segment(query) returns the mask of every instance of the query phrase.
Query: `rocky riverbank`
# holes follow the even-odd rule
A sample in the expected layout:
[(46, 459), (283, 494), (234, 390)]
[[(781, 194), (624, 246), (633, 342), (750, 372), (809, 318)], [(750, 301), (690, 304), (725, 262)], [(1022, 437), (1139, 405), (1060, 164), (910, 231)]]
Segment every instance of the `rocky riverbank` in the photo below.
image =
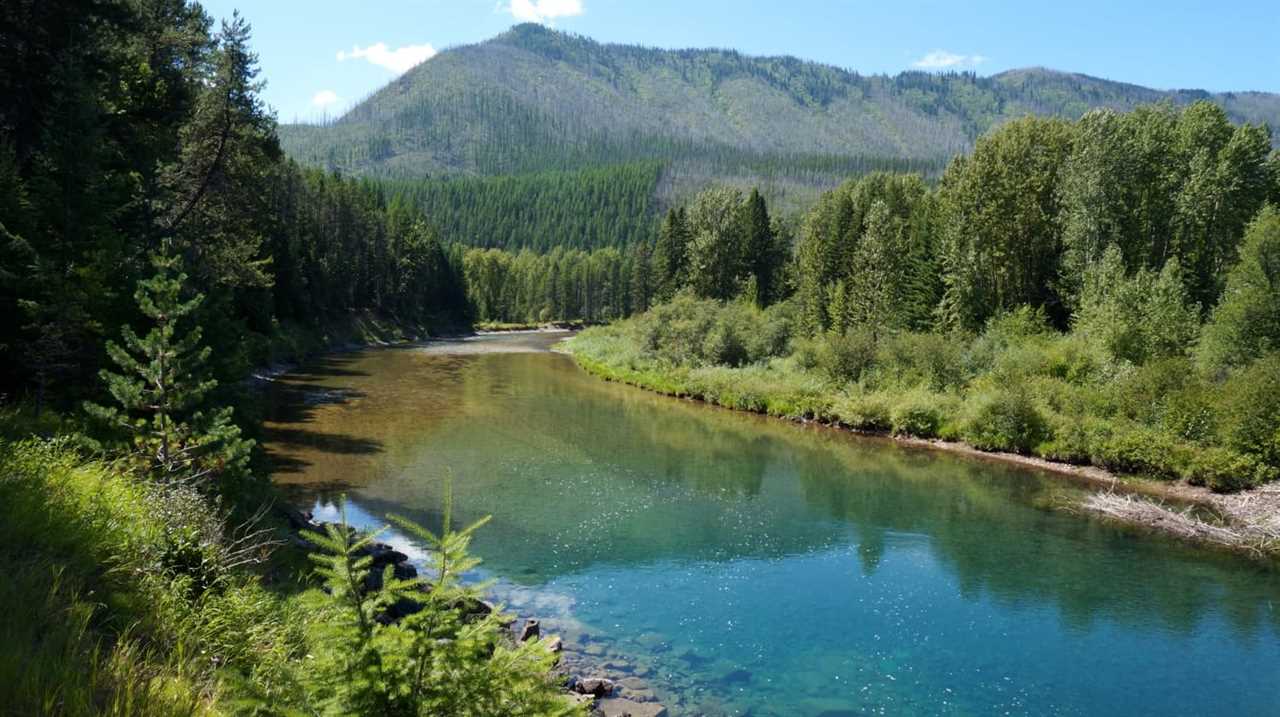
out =
[[(592, 717), (665, 717), (668, 713), (642, 675), (645, 670), (607, 652), (598, 643), (588, 643), (584, 634), (578, 632), (567, 639), (556, 634), (544, 634), (542, 623), (536, 616), (512, 616), (507, 621), (508, 636), (513, 643), (540, 640), (548, 650), (558, 655), (556, 673), (562, 679), (565, 692), (581, 703), (590, 703)], [(364, 548), (360, 555), (371, 558), (370, 571), (364, 587), (368, 590), (380, 589), (384, 571), (389, 565), (396, 579), (406, 580), (418, 577), (418, 570), (407, 554), (386, 543), (374, 542)], [(295, 535), (295, 546), (300, 549), (314, 548), (304, 537), (306, 532), (323, 532), (327, 524), (315, 520), (310, 513), (283, 505), (281, 511)], [(402, 599), (375, 618), (384, 623), (394, 622), (421, 609), (421, 604)], [(472, 601), (461, 607), (466, 615), (483, 616), (493, 613), (497, 608), (489, 601)]]

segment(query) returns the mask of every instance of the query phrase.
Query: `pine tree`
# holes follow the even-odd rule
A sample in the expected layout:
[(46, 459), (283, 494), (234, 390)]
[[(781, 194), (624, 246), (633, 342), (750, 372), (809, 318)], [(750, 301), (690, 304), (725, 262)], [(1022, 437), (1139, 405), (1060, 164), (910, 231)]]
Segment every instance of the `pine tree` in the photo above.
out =
[(772, 225), (764, 198), (757, 189), (753, 188), (743, 209), (742, 221), (744, 226), (746, 261), (750, 275), (755, 279), (755, 291), (752, 297), (758, 306), (765, 307), (775, 299), (778, 292), (777, 285), (782, 264), (785, 259), (776, 243)]
[(652, 246), (647, 242), (642, 241), (634, 245), (632, 252), (629, 278), (630, 302), (630, 313), (641, 313), (648, 310), (654, 298), (654, 291)]
[(164, 481), (199, 480), (215, 476), (236, 477), (245, 473), (253, 441), (242, 438), (229, 407), (207, 408), (206, 399), (218, 382), (205, 376), (211, 349), (200, 345), (202, 331), (198, 326), (180, 334), (182, 321), (199, 307), (204, 298), (198, 294), (185, 301), (181, 297), (187, 277), (178, 271), (178, 259), (157, 255), (153, 260), (155, 276), (139, 282), (135, 296), (140, 312), (154, 324), (150, 331), (142, 338), (127, 324), (122, 329), (124, 346), (108, 341), (107, 352), (121, 373), (103, 369), (99, 374), (119, 408), (88, 404), (85, 409), (93, 416), (131, 435), (134, 456), (139, 458), (147, 472)]
[(653, 255), (655, 282), (657, 287), (656, 298), (661, 301), (669, 300), (684, 284), (687, 277), (687, 266), (688, 236), (684, 208), (669, 210), (661, 226)]
[(343, 507), (341, 524), (326, 524), (324, 533), (308, 532), (305, 537), (320, 550), (311, 556), (324, 587), (305, 596), (307, 608), (318, 617), (299, 677), (308, 701), (323, 714), (438, 715), (476, 716), (491, 715), (565, 716), (582, 714), (582, 708), (567, 700), (548, 676), (557, 656), (539, 639), (510, 645), (503, 638), (505, 615), (480, 603), (482, 585), (463, 584), (460, 577), (481, 563), (468, 554), (472, 536), (489, 518), (484, 518), (459, 531), (452, 528), (450, 502), (446, 497), (443, 527), (438, 534), (399, 516), (387, 516), (429, 551), (429, 580), (415, 574), (400, 580), (394, 567), (386, 564), (380, 576), (374, 575), (371, 553), (377, 533), (361, 534), (347, 525)]

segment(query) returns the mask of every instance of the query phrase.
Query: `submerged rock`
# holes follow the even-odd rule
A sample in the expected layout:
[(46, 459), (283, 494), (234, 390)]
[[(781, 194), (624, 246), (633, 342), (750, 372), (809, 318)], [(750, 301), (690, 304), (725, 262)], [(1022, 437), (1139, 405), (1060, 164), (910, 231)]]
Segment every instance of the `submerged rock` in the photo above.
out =
[(668, 713), (665, 707), (656, 703), (642, 703), (619, 697), (601, 699), (596, 703), (596, 711), (605, 717), (667, 717)]
[(600, 677), (589, 677), (585, 678), (571, 678), (569, 686), (571, 691), (581, 694), (587, 694), (594, 695), (598, 697), (606, 697), (612, 694), (615, 689), (615, 684), (611, 679)]

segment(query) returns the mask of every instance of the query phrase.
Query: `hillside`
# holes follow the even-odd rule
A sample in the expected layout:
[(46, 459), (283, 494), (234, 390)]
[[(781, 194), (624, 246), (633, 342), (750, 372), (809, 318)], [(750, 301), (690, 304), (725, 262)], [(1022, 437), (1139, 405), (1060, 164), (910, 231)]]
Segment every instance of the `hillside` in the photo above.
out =
[[(666, 50), (608, 44), (526, 23), (486, 42), (446, 50), (387, 85), (329, 125), (284, 125), (279, 130), (286, 152), (303, 164), (395, 182), (450, 239), (473, 245), (518, 248), (621, 246), (650, 233), (656, 212), (686, 200), (711, 182), (759, 188), (779, 215), (794, 215), (845, 179), (880, 169), (938, 174), (952, 155), (968, 150), (979, 135), (1002, 122), (1031, 113), (1076, 118), (1094, 106), (1123, 110), (1163, 100), (1181, 106), (1205, 98), (1222, 104), (1233, 121), (1280, 125), (1280, 94), (1245, 93), (1213, 95), (1191, 90), (1170, 92), (1044, 69), (1016, 70), (985, 78), (968, 73), (868, 76), (790, 57), (750, 57), (731, 50)], [(598, 167), (641, 164), (658, 167), (656, 172), (596, 171)], [(643, 215), (620, 217), (621, 206), (638, 208)], [(502, 210), (477, 217), (476, 209)]]
[(498, 174), (573, 168), (605, 162), (660, 158), (688, 161), (715, 175), (753, 173), (763, 165), (800, 179), (828, 173), (822, 166), (857, 157), (895, 158), (933, 165), (969, 148), (976, 136), (1004, 120), (1030, 113), (1076, 117), (1094, 106), (1124, 109), (1165, 99), (1181, 106), (1202, 98), (1222, 104), (1234, 121), (1280, 123), (1280, 95), (1261, 93), (1210, 94), (1196, 89), (1167, 92), (1079, 75), (1040, 69), (1015, 70), (992, 76), (908, 72), (893, 76), (868, 76), (790, 57), (751, 57), (729, 50), (663, 50), (602, 43), (526, 23), (486, 42), (446, 50), (378, 91), (330, 126), (291, 125), (280, 128), (285, 149), (302, 162), (361, 174), (404, 177), (450, 174)]

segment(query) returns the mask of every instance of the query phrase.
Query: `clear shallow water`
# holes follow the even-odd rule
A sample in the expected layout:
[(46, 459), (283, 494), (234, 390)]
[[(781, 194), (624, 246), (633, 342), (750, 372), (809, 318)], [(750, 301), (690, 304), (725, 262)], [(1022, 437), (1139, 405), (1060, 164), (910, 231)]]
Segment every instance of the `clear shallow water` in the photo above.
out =
[(675, 714), (798, 715), (903, 714), (996, 715), (1280, 715), (1280, 573), (1240, 560), (1049, 509), (1072, 499), (1075, 490), (1059, 477), (676, 401), (590, 378), (562, 356), (542, 351), (555, 337), (519, 334), (420, 349), (388, 349), (334, 356), (277, 382), (266, 440), (280, 467), (276, 479), (296, 492), (298, 503), (329, 512), (338, 493), (347, 493), (352, 520), (372, 525), (392, 511), (438, 527), (446, 480), (452, 474), (455, 514), (463, 520), (494, 516), (473, 543), (500, 598), (518, 613), (537, 616), (573, 648), (614, 664), (613, 673), (638, 675)]

